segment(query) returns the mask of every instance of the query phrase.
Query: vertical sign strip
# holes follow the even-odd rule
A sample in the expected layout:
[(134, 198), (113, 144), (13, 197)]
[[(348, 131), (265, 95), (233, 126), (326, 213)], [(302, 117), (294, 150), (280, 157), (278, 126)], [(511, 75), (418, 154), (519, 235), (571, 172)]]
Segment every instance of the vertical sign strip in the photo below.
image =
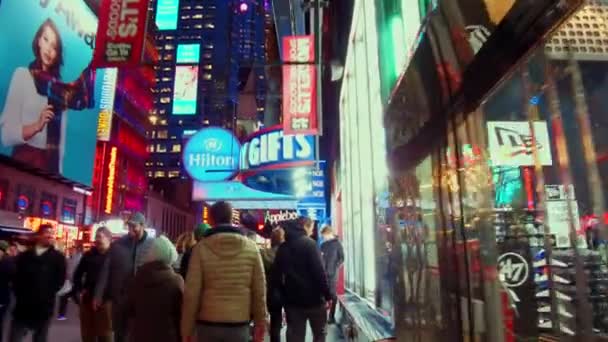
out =
[(301, 64), (287, 64), (283, 66), (283, 126), (284, 134), (289, 135), (301, 134), (310, 135), (318, 135), (317, 105), (316, 96), (316, 70), (313, 64), (314, 60), (314, 42), (312, 34), (305, 36), (292, 36), (284, 37), (283, 46), (283, 60), (287, 63), (303, 63)]
[(98, 120), (97, 135), (97, 139), (100, 141), (109, 141), (111, 134), (112, 120), (114, 105), (116, 85), (117, 82), (118, 68), (109, 68), (103, 70), (101, 95), (100, 96), (100, 112)]
[(92, 63), (94, 67), (99, 68), (130, 66), (136, 65), (141, 62), (143, 49), (145, 41), (146, 24), (148, 5), (149, 0), (102, 0), (99, 15), (99, 21), (93, 60)]
[(114, 189), (116, 168), (117, 152), (117, 147), (113, 146), (110, 153), (110, 160), (108, 166), (107, 188), (106, 193), (105, 214), (111, 214), (113, 209), (113, 203)]

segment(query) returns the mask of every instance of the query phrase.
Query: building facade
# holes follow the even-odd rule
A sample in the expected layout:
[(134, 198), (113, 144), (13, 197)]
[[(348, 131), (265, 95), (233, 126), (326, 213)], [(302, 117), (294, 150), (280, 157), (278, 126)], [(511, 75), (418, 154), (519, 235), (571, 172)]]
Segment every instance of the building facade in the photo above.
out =
[[(200, 1), (184, 0), (180, 1), (158, 0), (150, 2), (150, 8), (156, 23), (156, 45), (159, 52), (159, 62), (156, 68), (156, 81), (154, 109), (150, 114), (150, 121), (153, 126), (148, 132), (150, 158), (146, 165), (147, 175), (154, 183), (165, 178), (181, 180), (188, 179), (181, 165), (181, 150), (186, 139), (201, 128), (209, 125), (237, 129), (237, 115), (255, 118), (258, 108), (263, 111), (264, 95), (264, 67), (252, 71), (254, 63), (263, 64), (265, 35), (264, 24), (267, 2), (245, 0), (235, 1), (204, 0)], [(243, 93), (247, 83), (254, 84), (248, 93)], [(238, 106), (242, 103), (253, 103), (246, 106)]]
[[(356, 2), (340, 99), (340, 152), (335, 167), (332, 214), (342, 225), (346, 257), (345, 295), (342, 299), (347, 326), (356, 330), (351, 340), (372, 340), (395, 338), (400, 341), (441, 340), (459, 341), (600, 340), (606, 337), (605, 314), (606, 230), (603, 102), (606, 74), (604, 32), (606, 3), (602, 1), (570, 2), (565, 6), (517, 1), (465, 0), (429, 2), (424, 9), (419, 1)], [(397, 40), (405, 44), (388, 49), (386, 43)], [(417, 21), (421, 24), (416, 28), (404, 27)]]

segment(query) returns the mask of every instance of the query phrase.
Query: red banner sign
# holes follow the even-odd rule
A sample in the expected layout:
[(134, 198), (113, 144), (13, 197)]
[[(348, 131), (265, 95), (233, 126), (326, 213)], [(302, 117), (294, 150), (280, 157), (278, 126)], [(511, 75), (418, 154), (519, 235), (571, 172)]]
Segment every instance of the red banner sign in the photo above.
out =
[(283, 59), (285, 63), (294, 62), (303, 64), (287, 64), (283, 66), (283, 130), (285, 135), (305, 134), (306, 135), (315, 135), (319, 134), (318, 129), (316, 87), (316, 67), (312, 64), (305, 64), (313, 62), (315, 53), (313, 36), (309, 35), (307, 36), (288, 36), (283, 38)]
[(136, 65), (141, 62), (144, 50), (146, 26), (146, 22), (149, 0), (102, 0), (99, 13), (99, 21), (93, 60), (93, 66), (97, 68), (120, 67)]

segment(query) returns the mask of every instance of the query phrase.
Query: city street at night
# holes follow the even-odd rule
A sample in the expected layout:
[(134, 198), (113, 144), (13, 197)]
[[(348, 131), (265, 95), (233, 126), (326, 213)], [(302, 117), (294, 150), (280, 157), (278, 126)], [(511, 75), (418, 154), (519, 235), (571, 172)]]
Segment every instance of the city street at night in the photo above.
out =
[(608, 0), (0, 0), (0, 302), (0, 342), (530, 342), (608, 341)]

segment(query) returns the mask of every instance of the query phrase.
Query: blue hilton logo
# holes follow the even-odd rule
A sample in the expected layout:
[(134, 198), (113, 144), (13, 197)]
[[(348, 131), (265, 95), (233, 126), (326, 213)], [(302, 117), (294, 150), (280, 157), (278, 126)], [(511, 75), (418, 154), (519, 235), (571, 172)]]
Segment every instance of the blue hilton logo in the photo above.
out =
[(220, 181), (229, 179), (238, 171), (239, 167), (240, 144), (232, 132), (216, 127), (209, 127), (201, 130), (191, 137), (184, 148), (183, 159), (184, 166), (186, 170), (193, 179), (204, 182), (213, 181)]

